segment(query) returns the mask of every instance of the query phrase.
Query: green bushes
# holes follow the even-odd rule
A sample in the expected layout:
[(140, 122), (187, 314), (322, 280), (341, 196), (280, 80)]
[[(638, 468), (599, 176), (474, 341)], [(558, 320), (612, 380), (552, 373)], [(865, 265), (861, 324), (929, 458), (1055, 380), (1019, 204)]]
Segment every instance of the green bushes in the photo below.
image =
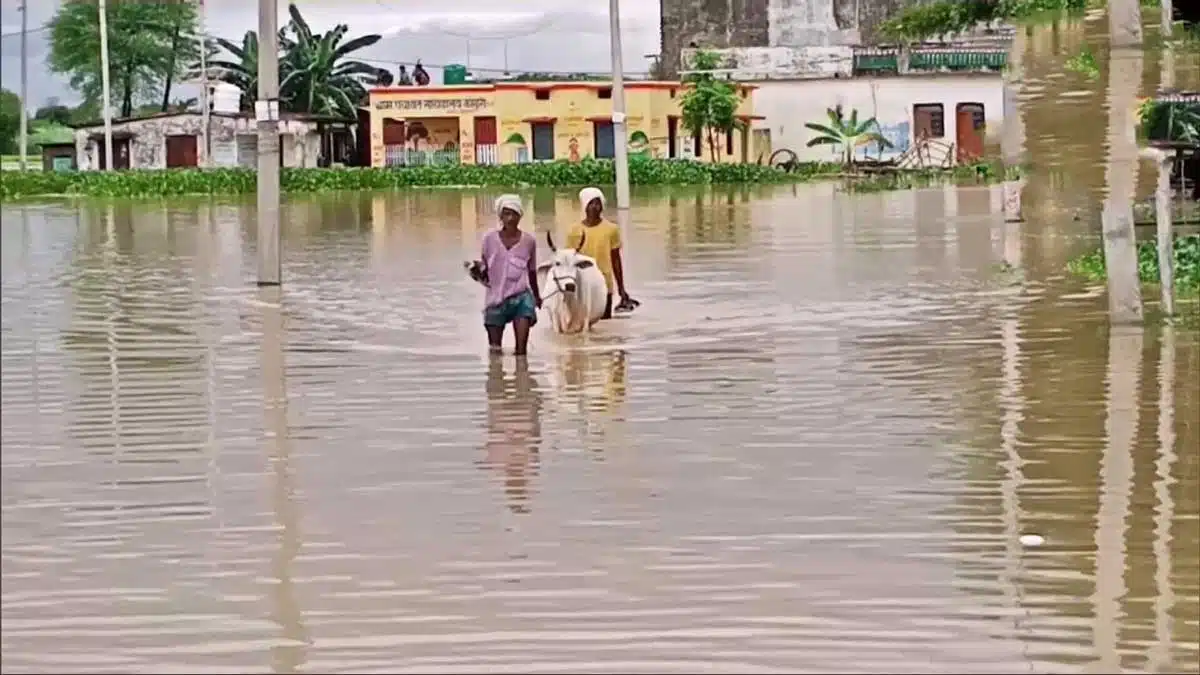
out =
[[(280, 188), (286, 192), (312, 192), (354, 190), (377, 190), (407, 187), (462, 186), (547, 186), (604, 185), (614, 183), (614, 164), (608, 160), (586, 159), (576, 163), (564, 161), (493, 166), (469, 165), (428, 166), (403, 168), (283, 169)], [(241, 194), (255, 192), (256, 178), (254, 170), (235, 168), (191, 169), (74, 172), (8, 171), (0, 173), (0, 199), (60, 195), (128, 197), (195, 194)], [(631, 157), (629, 161), (631, 184), (674, 185), (721, 183), (776, 183), (802, 180), (839, 172), (838, 165), (822, 163), (802, 165), (794, 173), (756, 164), (711, 164), (689, 161)]]
[[(1176, 291), (1186, 295), (1200, 295), (1200, 235), (1176, 236), (1174, 244), (1174, 270)], [(1103, 250), (1097, 250), (1074, 259), (1068, 263), (1068, 270), (1078, 276), (1094, 281), (1102, 281), (1106, 279), (1106, 271)], [(1137, 245), (1139, 278), (1145, 283), (1157, 283), (1159, 279), (1159, 271), (1156, 244), (1152, 242), (1141, 242)]]

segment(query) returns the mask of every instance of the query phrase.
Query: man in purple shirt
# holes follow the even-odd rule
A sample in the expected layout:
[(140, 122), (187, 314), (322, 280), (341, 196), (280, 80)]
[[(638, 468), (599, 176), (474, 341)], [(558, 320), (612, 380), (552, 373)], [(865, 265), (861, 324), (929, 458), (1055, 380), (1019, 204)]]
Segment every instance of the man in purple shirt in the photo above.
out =
[(529, 331), (537, 320), (537, 311), (542, 304), (537, 277), (536, 240), (532, 234), (523, 231), (518, 227), (524, 211), (519, 197), (509, 194), (497, 198), (495, 205), (502, 226), (485, 234), (481, 246), (481, 260), (486, 276), (484, 322), (491, 351), (500, 353), (504, 327), (512, 322), (515, 340), (515, 356), (526, 356)]

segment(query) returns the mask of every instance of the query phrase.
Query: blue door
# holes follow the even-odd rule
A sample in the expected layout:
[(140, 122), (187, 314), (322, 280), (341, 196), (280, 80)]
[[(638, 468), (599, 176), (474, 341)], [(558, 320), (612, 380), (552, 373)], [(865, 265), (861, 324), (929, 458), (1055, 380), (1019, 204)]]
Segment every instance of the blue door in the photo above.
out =
[(554, 127), (553, 123), (531, 123), (532, 131), (532, 157), (534, 161), (543, 160), (554, 160)]
[(614, 135), (614, 129), (611, 122), (594, 122), (594, 154), (596, 158), (611, 158), (615, 157)]

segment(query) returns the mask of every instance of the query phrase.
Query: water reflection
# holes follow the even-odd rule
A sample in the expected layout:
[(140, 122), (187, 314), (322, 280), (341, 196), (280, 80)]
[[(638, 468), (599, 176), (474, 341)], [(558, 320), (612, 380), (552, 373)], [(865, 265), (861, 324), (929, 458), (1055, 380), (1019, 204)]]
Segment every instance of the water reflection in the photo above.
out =
[[(460, 274), (463, 251), (489, 223), (490, 191), (312, 197), (288, 203), (284, 291), (253, 288), (251, 210), (238, 202), (180, 200), (161, 205), (3, 209), (4, 668), (57, 673), (103, 658), (115, 671), (270, 667), (279, 671), (481, 670), (670, 672), (704, 665), (726, 671), (882, 670), (1061, 671), (1116, 663), (1127, 670), (1192, 670), (1200, 663), (1197, 427), (1200, 350), (1194, 332), (1144, 333), (1145, 349), (1107, 337), (1104, 300), (1060, 276), (1068, 251), (1039, 243), (1044, 223), (1025, 222), (1026, 277), (997, 276), (995, 187), (847, 196), (826, 184), (721, 192), (714, 188), (635, 193), (629, 228), (631, 274), (644, 309), (578, 341), (537, 333), (529, 359), (488, 358), (478, 322), (478, 289)], [(579, 215), (571, 193), (530, 194), (540, 228), (561, 227)], [(1015, 539), (1028, 531), (1047, 536), (1045, 548), (1021, 549)], [(1068, 220), (1060, 231), (1088, 235), (1090, 224)]]
[(531, 483), (538, 473), (542, 435), (542, 394), (534, 377), (530, 374), (528, 360), (517, 356), (510, 376), (506, 370), (503, 357), (494, 355), (489, 358), (486, 386), (487, 396), (487, 421), (484, 466), (496, 470), (503, 475), (504, 492), (508, 508), (515, 513), (529, 513)]
[(283, 291), (278, 287), (265, 287), (258, 290), (262, 325), (262, 356), (263, 399), (265, 418), (265, 455), (271, 467), (273, 480), (272, 503), (279, 534), (278, 550), (271, 565), (274, 598), (272, 618), (280, 626), (282, 639), (271, 648), (273, 673), (293, 673), (301, 670), (306, 658), (306, 646), (309, 640), (297, 599), (293, 568), (301, 547), (298, 510), (295, 501), (294, 470), (292, 466), (288, 419), (288, 401), (285, 364), (286, 332), (281, 304)]

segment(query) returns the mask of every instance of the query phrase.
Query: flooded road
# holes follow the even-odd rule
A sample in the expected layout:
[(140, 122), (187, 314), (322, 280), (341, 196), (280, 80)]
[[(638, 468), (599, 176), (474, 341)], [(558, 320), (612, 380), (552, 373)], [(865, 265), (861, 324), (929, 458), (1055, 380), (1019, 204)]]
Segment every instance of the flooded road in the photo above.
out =
[[(254, 287), (254, 202), (3, 206), (3, 659), (5, 672), (950, 672), (1188, 672), (1200, 667), (1200, 345), (1193, 331), (1157, 328), (1109, 334), (1102, 294), (1060, 276), (1064, 260), (1092, 243), (1056, 243), (1000, 225), (997, 188), (947, 189), (846, 196), (826, 184), (712, 193), (682, 191), (635, 194), (627, 266), (640, 311), (585, 338), (555, 337), (536, 327), (527, 364), (487, 357), (478, 290), (460, 269), (490, 220), (491, 193), (441, 191), (296, 199), (285, 205), (285, 284), (281, 292)], [(576, 217), (570, 194), (529, 194), (526, 226), (542, 233)], [(1038, 549), (1017, 543), (1025, 532), (1046, 537)], [(1005, 253), (1024, 271), (999, 271)]]

